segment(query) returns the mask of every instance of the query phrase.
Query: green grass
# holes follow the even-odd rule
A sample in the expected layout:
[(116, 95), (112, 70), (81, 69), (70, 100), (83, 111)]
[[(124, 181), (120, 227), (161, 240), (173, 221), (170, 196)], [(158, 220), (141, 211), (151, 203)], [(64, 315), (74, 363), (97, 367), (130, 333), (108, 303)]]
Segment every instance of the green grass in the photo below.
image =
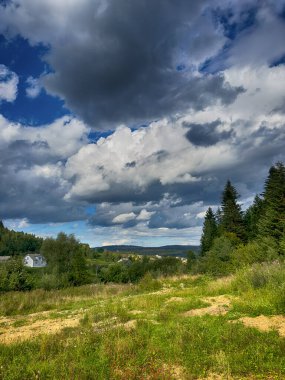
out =
[[(160, 380), (205, 378), (210, 374), (219, 375), (223, 378), (246, 379), (285, 379), (285, 339), (279, 336), (276, 331), (261, 332), (254, 328), (248, 328), (238, 321), (230, 322), (241, 316), (249, 316), (279, 314), (283, 309), (281, 295), (285, 270), (284, 265), (275, 263), (265, 267), (261, 265), (241, 270), (234, 276), (228, 278), (215, 280), (208, 277), (180, 277), (155, 280), (146, 277), (139, 285), (98, 285), (47, 292), (37, 290), (27, 293), (12, 293), (0, 295), (0, 309), (2, 315), (18, 315), (13, 326), (19, 328), (24, 325), (29, 313), (51, 310), (45, 318), (62, 318), (78, 313), (80, 320), (78, 327), (65, 329), (54, 335), (41, 335), (32, 340), (8, 345), (0, 344), (0, 380), (47, 379), (103, 379), (124, 379), (132, 380), (149, 379)], [(184, 317), (184, 311), (206, 307), (205, 297), (222, 295), (228, 294), (232, 300), (232, 309), (225, 316), (211, 315)], [(130, 322), (134, 323), (132, 329), (126, 328)]]

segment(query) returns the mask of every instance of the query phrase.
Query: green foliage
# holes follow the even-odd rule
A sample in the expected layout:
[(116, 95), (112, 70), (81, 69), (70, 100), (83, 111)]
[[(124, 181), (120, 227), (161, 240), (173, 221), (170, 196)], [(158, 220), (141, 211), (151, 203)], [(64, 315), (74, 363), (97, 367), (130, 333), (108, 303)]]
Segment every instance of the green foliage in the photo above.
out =
[(45, 239), (41, 248), (41, 252), (47, 261), (48, 265), (46, 270), (48, 274), (40, 283), (46, 288), (51, 288), (52, 285), (59, 286), (73, 285), (77, 286), (85, 284), (89, 282), (89, 275), (87, 265), (86, 257), (88, 254), (89, 247), (81, 243), (75, 239), (74, 235), (67, 235), (63, 233), (59, 233), (56, 239), (50, 238)]
[(34, 285), (34, 281), (32, 276), (27, 269), (23, 266), (22, 261), (20, 257), (16, 257), (0, 265), (0, 291), (8, 291), (12, 290), (19, 291), (23, 291), (32, 289)]
[(138, 285), (138, 288), (142, 291), (153, 291), (160, 290), (162, 287), (162, 283), (158, 280), (153, 277), (148, 271), (140, 281)]
[(232, 256), (235, 249), (240, 242), (240, 239), (233, 233), (225, 233), (225, 234), (215, 239), (213, 243), (212, 247), (205, 257), (202, 258), (199, 264), (199, 271), (205, 273), (209, 273), (216, 276), (226, 275), (233, 271), (234, 267), (232, 261)]
[(190, 249), (187, 253), (187, 269), (190, 270), (193, 268), (197, 261), (197, 257), (195, 253), (191, 250)]
[(7, 256), (23, 254), (29, 252), (34, 252), (40, 249), (42, 243), (42, 239), (34, 236), (35, 235), (19, 232), (11, 231), (4, 227), (2, 221), (0, 221), (0, 256)]
[(241, 210), (241, 206), (237, 202), (238, 194), (236, 190), (229, 180), (227, 181), (222, 196), (221, 210), (222, 208), (221, 222), (222, 230), (226, 232), (230, 232), (236, 234), (241, 240), (245, 240), (245, 231), (244, 227), (242, 214)]
[(215, 216), (211, 208), (208, 208), (208, 209), (205, 216), (203, 228), (200, 245), (201, 249), (201, 255), (204, 256), (210, 249), (212, 245), (214, 240), (217, 236), (217, 226)]
[[(273, 260), (277, 258), (278, 254), (277, 250), (274, 249), (274, 245), (270, 245), (270, 243), (267, 238), (267, 244), (265, 247), (265, 241), (252, 241), (245, 245), (241, 245), (233, 252), (232, 257), (232, 261), (235, 268), (248, 265), (255, 263), (260, 263)], [(271, 244), (275, 242), (271, 240)]]
[(264, 201), (257, 195), (256, 195), (253, 203), (246, 211), (244, 215), (244, 221), (246, 233), (246, 237), (248, 241), (252, 241), (258, 234), (258, 224), (263, 212), (264, 205)]
[(275, 261), (270, 263), (257, 263), (251, 266), (246, 267), (238, 271), (237, 272), (232, 283), (232, 289), (240, 294), (244, 295), (234, 303), (234, 310), (254, 316), (262, 314), (272, 315), (273, 314), (285, 314), (285, 262)]
[[(265, 189), (263, 194), (264, 198), (264, 211), (262, 216), (258, 225), (259, 235), (261, 237), (269, 236), (275, 239), (278, 243), (284, 238), (285, 232), (285, 168), (282, 163), (278, 163), (270, 168), (268, 177), (265, 183)], [(282, 249), (283, 248), (279, 249), (281, 254)]]
[(123, 265), (119, 263), (113, 263), (108, 266), (102, 269), (99, 274), (99, 277), (102, 281), (107, 282), (118, 282), (127, 283), (129, 280), (128, 272), (127, 268)]

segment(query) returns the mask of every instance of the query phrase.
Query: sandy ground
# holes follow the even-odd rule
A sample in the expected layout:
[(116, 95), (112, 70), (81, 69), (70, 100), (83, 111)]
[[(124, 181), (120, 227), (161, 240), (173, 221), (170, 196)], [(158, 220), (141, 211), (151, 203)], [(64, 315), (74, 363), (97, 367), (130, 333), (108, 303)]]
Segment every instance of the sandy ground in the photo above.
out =
[(242, 322), (245, 326), (249, 327), (253, 327), (266, 332), (272, 330), (276, 330), (279, 334), (280, 336), (285, 337), (285, 316), (279, 315), (273, 316), (269, 316), (259, 315), (261, 316), (253, 317), (243, 317), (238, 320)]
[(208, 297), (201, 299), (205, 302), (209, 303), (211, 305), (206, 307), (197, 309), (193, 309), (182, 314), (186, 317), (194, 316), (213, 315), (224, 315), (228, 312), (230, 307), (231, 301), (228, 296), (223, 295), (219, 295), (221, 296), (212, 297)]
[[(28, 340), (40, 335), (45, 334), (54, 334), (59, 332), (63, 329), (69, 327), (78, 327), (81, 315), (76, 316), (72, 316), (64, 319), (59, 318), (53, 319), (45, 319), (33, 321), (30, 318), (26, 320), (22, 319), (26, 323), (22, 326), (12, 326), (18, 319), (11, 319), (5, 318), (6, 324), (0, 327), (0, 343), (9, 344), (19, 341)], [(1, 317), (1, 322), (3, 319)]]

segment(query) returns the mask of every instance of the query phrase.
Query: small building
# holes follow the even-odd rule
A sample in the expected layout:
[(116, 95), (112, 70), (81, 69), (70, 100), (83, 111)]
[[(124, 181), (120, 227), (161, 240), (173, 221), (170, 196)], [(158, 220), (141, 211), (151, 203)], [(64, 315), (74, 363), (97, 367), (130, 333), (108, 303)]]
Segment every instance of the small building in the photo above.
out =
[(132, 260), (128, 257), (125, 257), (121, 258), (119, 261), (118, 259), (118, 263), (128, 266), (132, 264)]
[(40, 254), (27, 254), (24, 258), (23, 262), (24, 266), (38, 268), (42, 267), (46, 267), (47, 265), (46, 259)]
[(2, 263), (7, 261), (12, 257), (10, 256), (0, 256), (0, 263)]

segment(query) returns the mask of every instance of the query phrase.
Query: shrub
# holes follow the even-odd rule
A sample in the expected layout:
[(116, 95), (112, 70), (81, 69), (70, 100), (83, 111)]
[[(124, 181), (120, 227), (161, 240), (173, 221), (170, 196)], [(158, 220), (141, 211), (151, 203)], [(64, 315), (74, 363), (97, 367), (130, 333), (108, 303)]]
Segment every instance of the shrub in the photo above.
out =
[(267, 261), (271, 261), (275, 258), (277, 258), (277, 252), (272, 249), (269, 250), (264, 247), (264, 245), (256, 241), (255, 242), (251, 242), (246, 245), (241, 245), (233, 252), (232, 259), (234, 266), (238, 268), (239, 267), (255, 263), (259, 263)]
[(144, 276), (140, 281), (138, 285), (139, 289), (143, 291), (152, 291), (161, 289), (162, 285), (160, 281), (156, 279), (148, 272)]

